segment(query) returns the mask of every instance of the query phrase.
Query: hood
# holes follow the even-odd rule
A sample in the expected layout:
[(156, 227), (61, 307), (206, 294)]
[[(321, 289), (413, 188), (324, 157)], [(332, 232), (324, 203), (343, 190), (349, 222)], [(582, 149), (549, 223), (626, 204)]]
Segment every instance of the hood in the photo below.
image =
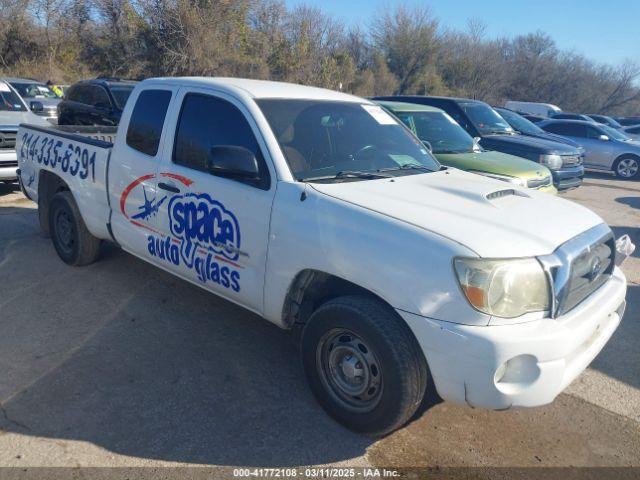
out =
[(44, 126), (51, 126), (51, 123), (44, 118), (34, 114), (30, 111), (0, 111), (0, 126), (17, 126), (23, 123)]
[(556, 142), (566, 144), (578, 148), (580, 145), (576, 142), (568, 138), (558, 135), (545, 132), (534, 134), (522, 133), (522, 135), (534, 138)]
[(494, 146), (499, 145), (516, 150), (525, 150), (535, 152), (538, 154), (549, 154), (572, 155), (578, 154), (575, 148), (564, 142), (562, 143), (556, 141), (528, 136), (517, 134), (519, 135), (493, 135), (482, 137), (481, 144), (487, 148)]
[(443, 164), (464, 170), (474, 170), (503, 175), (528, 179), (550, 176), (549, 170), (541, 164), (518, 157), (495, 151), (486, 151), (481, 152), (454, 154), (435, 154), (436, 158)]
[(383, 179), (327, 184), (317, 183), (309, 184), (318, 192), (435, 233), (467, 247), (482, 257), (493, 258), (524, 257), (550, 254), (561, 244), (592, 227), (604, 222), (595, 213), (575, 203), (541, 192), (516, 188), (506, 183), (454, 169), (448, 169), (437, 172)]

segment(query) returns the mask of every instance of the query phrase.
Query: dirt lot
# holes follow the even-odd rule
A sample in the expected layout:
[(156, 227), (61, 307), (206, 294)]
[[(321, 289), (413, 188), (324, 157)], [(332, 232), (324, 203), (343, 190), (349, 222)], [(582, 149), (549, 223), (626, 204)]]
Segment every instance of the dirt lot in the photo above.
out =
[[(38, 236), (35, 206), (13, 189), (0, 185), (0, 276), (3, 280), (0, 309), (0, 466), (112, 466), (211, 465), (290, 466), (338, 464), (357, 466), (640, 466), (640, 255), (636, 253), (623, 267), (630, 281), (627, 314), (617, 333), (589, 369), (550, 406), (530, 410), (491, 412), (458, 407), (431, 398), (412, 424), (379, 442), (351, 433), (329, 419), (311, 397), (299, 366), (296, 350), (287, 333), (240, 308), (196, 288), (113, 247), (105, 247), (101, 261), (87, 268), (69, 268), (58, 259), (50, 242)], [(564, 196), (588, 206), (603, 216), (618, 234), (627, 233), (640, 245), (640, 183), (615, 181), (609, 177), (590, 176), (583, 187)]]

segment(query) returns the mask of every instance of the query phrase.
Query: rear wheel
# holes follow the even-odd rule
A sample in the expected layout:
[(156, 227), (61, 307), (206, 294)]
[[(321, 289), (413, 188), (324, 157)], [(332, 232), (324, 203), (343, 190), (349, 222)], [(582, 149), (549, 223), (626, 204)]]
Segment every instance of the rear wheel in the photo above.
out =
[(101, 242), (88, 231), (72, 194), (68, 191), (63, 191), (54, 195), (49, 206), (49, 231), (55, 248), (59, 256), (65, 263), (75, 266), (83, 266), (93, 263), (98, 257)]
[(614, 167), (614, 171), (618, 177), (625, 179), (632, 179), (637, 178), (640, 170), (640, 163), (638, 157), (628, 156), (626, 157), (622, 157), (616, 161)]
[(322, 305), (312, 315), (302, 333), (302, 357), (303, 365), (313, 393), (328, 414), (350, 429), (372, 435), (384, 435), (400, 427), (408, 421), (421, 403), (426, 389), (427, 375), (426, 361), (415, 338), (409, 328), (393, 309), (375, 298), (364, 296), (347, 296), (334, 299)]

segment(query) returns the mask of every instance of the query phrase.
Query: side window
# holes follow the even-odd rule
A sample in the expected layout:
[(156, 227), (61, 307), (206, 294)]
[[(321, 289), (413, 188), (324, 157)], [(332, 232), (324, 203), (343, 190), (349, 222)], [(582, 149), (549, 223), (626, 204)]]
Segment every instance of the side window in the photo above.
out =
[(547, 131), (561, 135), (577, 137), (586, 137), (586, 132), (584, 126), (579, 124), (563, 123), (558, 123), (556, 124), (552, 124), (547, 127)]
[(91, 91), (90, 104), (97, 107), (110, 107), (111, 103), (108, 95), (105, 89), (99, 86), (91, 86)]
[(158, 151), (161, 135), (167, 111), (171, 97), (171, 92), (164, 90), (144, 90), (138, 97), (131, 116), (127, 132), (126, 141), (127, 145), (134, 149), (151, 156), (155, 156)]
[(597, 139), (604, 134), (597, 129), (592, 127), (587, 127), (587, 137), (591, 139)]
[(258, 162), (260, 173), (260, 181), (242, 181), (265, 190), (269, 188), (269, 174), (259, 145), (248, 122), (240, 110), (228, 101), (207, 95), (191, 93), (185, 96), (179, 118), (176, 132), (173, 156), (173, 162), (196, 170), (207, 171), (207, 165), (213, 146), (237, 146), (246, 148), (254, 154)]
[(87, 105), (89, 104), (89, 91), (87, 86), (83, 85), (80, 85), (73, 88), (72, 92), (70, 92), (70, 100)]
[(78, 86), (73, 86), (75, 87), (70, 87), (65, 96), (65, 100), (66, 99), (70, 101), (77, 101)]

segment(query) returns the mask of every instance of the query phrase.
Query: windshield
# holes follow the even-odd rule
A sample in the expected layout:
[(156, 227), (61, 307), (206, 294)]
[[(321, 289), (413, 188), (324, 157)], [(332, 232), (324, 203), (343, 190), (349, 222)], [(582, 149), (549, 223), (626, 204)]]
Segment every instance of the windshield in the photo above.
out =
[(121, 86), (122, 85), (115, 86), (111, 85), (110, 90), (114, 98), (116, 105), (121, 109), (123, 109), (135, 85), (131, 85)]
[(431, 145), (433, 153), (461, 153), (472, 152), (474, 149), (474, 143), (473, 138), (448, 115), (444, 112), (431, 112), (421, 111), (419, 112), (394, 112), (397, 117), (417, 134), (418, 138), (422, 141), (427, 141)]
[(26, 111), (27, 109), (18, 96), (6, 83), (0, 81), (0, 111)]
[(606, 116), (601, 117), (606, 120), (608, 126), (609, 126), (615, 129), (622, 128), (622, 125), (614, 119), (612, 117)]
[(497, 113), (490, 107), (484, 103), (470, 102), (466, 103), (462, 102), (460, 106), (470, 119), (476, 128), (482, 135), (499, 134), (512, 134), (514, 132), (510, 125)]
[(500, 116), (506, 120), (510, 125), (514, 129), (522, 133), (527, 134), (533, 135), (544, 134), (545, 132), (531, 121), (516, 113), (508, 110), (502, 109), (496, 109)]
[(11, 82), (11, 84), (19, 94), (22, 98), (35, 99), (50, 98), (54, 99), (58, 98), (57, 95), (44, 84), (36, 82)]
[(620, 131), (610, 127), (606, 125), (598, 125), (599, 128), (605, 132), (605, 134), (611, 138), (622, 141), (627, 141), (632, 139), (627, 135)]
[[(264, 99), (257, 101), (281, 147), (282, 151), (293, 174), (299, 180), (308, 180), (352, 172), (380, 172), (402, 175), (438, 170), (441, 166), (412, 133), (379, 106), (346, 102), (311, 100)], [(345, 176), (338, 176), (342, 181)]]

